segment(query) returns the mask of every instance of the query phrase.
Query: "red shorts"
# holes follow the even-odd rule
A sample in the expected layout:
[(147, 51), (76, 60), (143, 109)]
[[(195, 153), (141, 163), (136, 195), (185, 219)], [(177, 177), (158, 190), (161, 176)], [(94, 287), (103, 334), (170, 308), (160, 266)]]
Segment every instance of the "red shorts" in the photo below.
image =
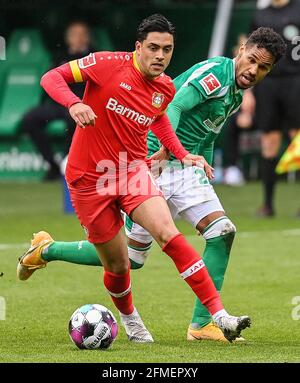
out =
[(87, 235), (88, 239), (91, 243), (104, 243), (114, 238), (123, 225), (123, 221), (121, 211), (122, 209), (128, 216), (138, 206), (146, 200), (156, 196), (163, 196), (163, 195), (156, 183), (147, 167), (140, 167), (136, 173), (128, 173), (116, 180), (111, 178), (111, 180), (99, 177), (84, 175), (78, 179), (70, 182), (67, 180), (73, 206), (79, 220)]

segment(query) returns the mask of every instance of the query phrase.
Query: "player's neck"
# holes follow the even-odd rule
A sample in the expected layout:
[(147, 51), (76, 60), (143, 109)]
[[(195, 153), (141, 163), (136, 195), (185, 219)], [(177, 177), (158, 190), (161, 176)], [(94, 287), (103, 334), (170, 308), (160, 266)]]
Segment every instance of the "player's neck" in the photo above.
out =
[(156, 78), (160, 76), (158, 76), (152, 77), (154, 76), (150, 76), (146, 73), (145, 73), (136, 53), (136, 51), (134, 51), (133, 54), (133, 64), (134, 66), (142, 75), (144, 77), (148, 80), (152, 81), (156, 79)]

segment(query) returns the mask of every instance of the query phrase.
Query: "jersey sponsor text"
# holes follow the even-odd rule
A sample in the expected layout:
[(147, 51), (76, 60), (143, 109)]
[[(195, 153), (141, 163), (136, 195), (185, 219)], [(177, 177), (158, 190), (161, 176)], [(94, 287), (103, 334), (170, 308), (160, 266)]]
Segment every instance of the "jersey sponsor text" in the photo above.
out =
[(117, 100), (113, 98), (109, 98), (109, 99), (106, 105), (106, 108), (112, 111), (138, 123), (142, 125), (147, 126), (151, 125), (154, 121), (156, 117), (157, 116), (155, 116), (151, 118), (139, 113), (134, 110), (124, 106), (122, 104), (118, 104)]

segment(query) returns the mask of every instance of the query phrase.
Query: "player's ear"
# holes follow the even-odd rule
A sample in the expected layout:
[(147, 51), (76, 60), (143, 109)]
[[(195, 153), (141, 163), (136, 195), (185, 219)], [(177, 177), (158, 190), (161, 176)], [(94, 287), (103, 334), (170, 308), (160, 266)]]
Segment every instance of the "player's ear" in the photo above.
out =
[(245, 51), (246, 47), (244, 43), (242, 45), (241, 43), (238, 53), (240, 55)]
[(137, 52), (139, 53), (141, 49), (141, 42), (140, 41), (136, 41), (135, 46)]

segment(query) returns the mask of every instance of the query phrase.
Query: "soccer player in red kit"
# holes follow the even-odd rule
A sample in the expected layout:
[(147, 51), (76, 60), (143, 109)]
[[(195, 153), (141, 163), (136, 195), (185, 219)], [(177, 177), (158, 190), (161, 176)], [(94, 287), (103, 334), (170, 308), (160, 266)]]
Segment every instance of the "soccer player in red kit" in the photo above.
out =
[[(123, 225), (121, 210), (125, 212), (152, 235), (164, 252), (172, 258), (182, 278), (188, 283), (202, 303), (206, 306), (216, 324), (222, 329), (226, 338), (231, 341), (240, 335), (241, 330), (250, 326), (250, 318), (246, 316), (240, 317), (231, 316), (225, 311), (218, 293), (201, 258), (176, 228), (166, 202), (152, 177), (145, 160), (147, 153), (146, 140), (148, 129), (152, 130), (163, 144), (182, 162), (202, 159), (207, 175), (211, 175), (212, 170), (202, 157), (189, 154), (180, 144), (164, 112), (175, 94), (175, 90), (171, 79), (163, 73), (170, 61), (174, 45), (174, 27), (164, 16), (155, 14), (143, 20), (138, 28), (135, 52), (102, 52), (92, 53), (83, 59), (72, 61), (45, 74), (40, 83), (52, 98), (67, 107), (77, 126), (71, 147), (66, 172), (66, 178), (70, 191), (73, 206), (90, 242), (94, 244), (104, 267), (104, 284), (120, 314), (122, 323), (130, 340), (137, 342), (153, 342), (153, 338), (146, 328), (133, 304), (131, 290), (130, 271), (126, 240), (121, 229)], [(82, 81), (87, 83), (83, 101), (73, 94), (67, 84)], [(30, 255), (34, 253), (34, 246), (21, 258), (19, 266), (28, 269)]]

